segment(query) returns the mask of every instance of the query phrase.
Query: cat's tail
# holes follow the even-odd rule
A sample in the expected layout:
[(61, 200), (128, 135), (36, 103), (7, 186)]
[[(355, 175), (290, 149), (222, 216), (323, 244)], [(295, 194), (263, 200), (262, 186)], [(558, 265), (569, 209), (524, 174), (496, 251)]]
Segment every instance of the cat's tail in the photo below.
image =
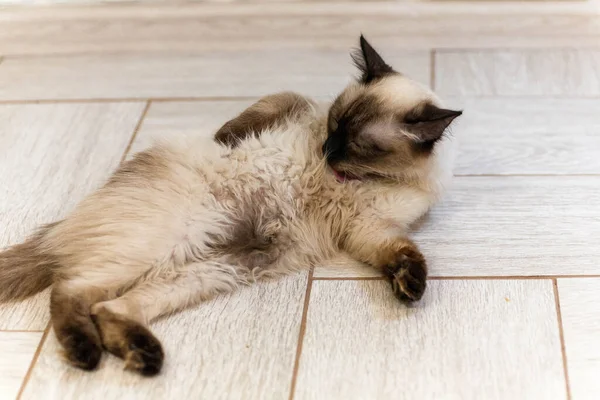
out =
[(50, 286), (53, 282), (53, 271), (58, 265), (58, 261), (45, 249), (44, 242), (44, 238), (49, 229), (50, 229), (58, 223), (54, 223), (43, 227), (26, 241), (20, 244), (15, 245), (5, 250), (0, 252), (0, 303), (24, 299), (33, 295), (41, 291)]

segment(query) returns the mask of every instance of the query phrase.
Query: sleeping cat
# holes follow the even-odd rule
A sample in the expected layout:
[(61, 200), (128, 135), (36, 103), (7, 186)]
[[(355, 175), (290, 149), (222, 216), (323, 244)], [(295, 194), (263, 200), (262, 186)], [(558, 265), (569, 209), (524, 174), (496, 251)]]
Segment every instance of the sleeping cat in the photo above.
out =
[(104, 186), (82, 201), (66, 219), (43, 227), (25, 242), (0, 252), (0, 301), (19, 300), (52, 286), (50, 305), (52, 326), (70, 364), (89, 371), (97, 367), (104, 349), (125, 360), (125, 367), (147, 376), (159, 373), (165, 356), (160, 343), (148, 328), (149, 321), (267, 276), (275, 276), (317, 265), (343, 252), (388, 276), (395, 296), (406, 302), (419, 300), (425, 291), (427, 270), (424, 257), (407, 235), (408, 227), (437, 201), (451, 175), (451, 142), (443, 132), (461, 112), (440, 108), (439, 101), (432, 92), (392, 69), (362, 36), (360, 53), (354, 57), (363, 76), (346, 88), (327, 109), (298, 94), (283, 93), (265, 97), (218, 130), (215, 139), (183, 139), (157, 144), (121, 165)]

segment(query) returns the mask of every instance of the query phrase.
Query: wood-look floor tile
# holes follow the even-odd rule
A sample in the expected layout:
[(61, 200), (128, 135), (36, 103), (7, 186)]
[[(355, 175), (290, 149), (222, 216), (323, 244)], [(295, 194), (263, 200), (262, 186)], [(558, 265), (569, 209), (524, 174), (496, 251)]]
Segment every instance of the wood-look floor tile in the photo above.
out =
[[(71, 99), (184, 97), (215, 97), (258, 96), (284, 90), (290, 90), (313, 96), (336, 96), (357, 73), (349, 54), (351, 49), (343, 51), (323, 50), (289, 50), (241, 52), (212, 52), (200, 55), (173, 55), (165, 54), (55, 57), (6, 59), (0, 66), (0, 100)], [(429, 84), (429, 52), (392, 51), (389, 52), (388, 63), (425, 84)]]
[(600, 348), (599, 344), (600, 332), (600, 279), (584, 278), (586, 279), (559, 279), (558, 284), (567, 362), (572, 400), (597, 399), (600, 395), (600, 383), (598, 379), (600, 372)]
[(0, 303), (0, 330), (8, 331), (12, 330), (27, 331), (41, 331), (45, 329), (49, 318), (49, 308), (50, 288), (40, 293), (20, 302), (14, 303)]
[(422, 302), (414, 307), (408, 308), (398, 303), (386, 281), (314, 281), (311, 297), (295, 396), (295, 400), (318, 399), (532, 399), (566, 399), (557, 319), (551, 281), (460, 281), (432, 281)]
[(15, 399), (28, 370), (41, 338), (43, 334), (42, 332), (0, 332), (0, 399)]
[(559, 175), (578, 174), (600, 174), (600, 158), (597, 153), (600, 148), (600, 119), (597, 114), (600, 107), (600, 99), (561, 99), (471, 98), (463, 99), (449, 98), (448, 103), (465, 110), (463, 116), (459, 118), (451, 132), (458, 140), (459, 153), (456, 159), (455, 174), (555, 174)]
[[(0, 21), (0, 49), (6, 55), (69, 54), (84, 52), (112, 54), (118, 52), (165, 51), (191, 52), (216, 50), (251, 51), (256, 49), (317, 48), (331, 49), (353, 45), (361, 31), (376, 43), (383, 43), (406, 48), (520, 48), (570, 46), (596, 47), (600, 30), (597, 23), (597, 5), (592, 1), (563, 1), (497, 2), (464, 1), (458, 2), (416, 0), (387, 0), (372, 2), (349, 0), (316, 1), (308, 0), (270, 1), (251, 2), (239, 0), (225, 2), (199, 1), (174, 2), (170, 1), (133, 1), (116, 4), (112, 0), (92, 7), (64, 4), (60, 7), (13, 7), (3, 11), (3, 17)], [(48, 0), (2, 0), (11, 3), (15, 1), (46, 4)], [(67, 2), (87, 2), (92, 0), (67, 0)]]
[(62, 361), (54, 334), (49, 335), (23, 395), (23, 399), (38, 399), (42, 396), (46, 399), (111, 399), (115, 398), (164, 400), (175, 399), (285, 399), (289, 394), (306, 288), (306, 273), (269, 282), (264, 282), (200, 305), (194, 308), (161, 320), (151, 327), (163, 344), (167, 357), (160, 376), (149, 379), (122, 370), (122, 362), (114, 357), (105, 357), (98, 371), (86, 373), (68, 366)]
[(594, 243), (600, 232), (600, 177), (534, 177), (470, 177), (456, 178), (453, 187), (444, 201), (430, 212), (413, 236), (428, 260), (431, 274), (437, 276), (487, 276), (600, 274), (600, 248)]
[(600, 51), (593, 49), (544, 49), (540, 50), (447, 51), (442, 51), (436, 54), (435, 73), (436, 79), (435, 86), (439, 93), (447, 95), (495, 96), (600, 96)]

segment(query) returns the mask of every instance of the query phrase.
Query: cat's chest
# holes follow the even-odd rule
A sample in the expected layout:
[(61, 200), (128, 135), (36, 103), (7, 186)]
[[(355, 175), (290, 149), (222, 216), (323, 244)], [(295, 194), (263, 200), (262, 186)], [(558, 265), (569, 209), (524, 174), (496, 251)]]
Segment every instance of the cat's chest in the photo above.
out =
[(356, 185), (344, 185), (343, 183), (331, 182), (328, 184), (323, 184), (316, 188), (307, 188), (299, 191), (299, 207), (298, 212), (305, 223), (311, 226), (310, 231), (317, 235), (321, 236), (321, 240), (331, 240), (335, 241), (342, 236), (347, 227), (348, 223), (353, 220), (364, 206), (364, 202), (363, 197), (357, 189)]

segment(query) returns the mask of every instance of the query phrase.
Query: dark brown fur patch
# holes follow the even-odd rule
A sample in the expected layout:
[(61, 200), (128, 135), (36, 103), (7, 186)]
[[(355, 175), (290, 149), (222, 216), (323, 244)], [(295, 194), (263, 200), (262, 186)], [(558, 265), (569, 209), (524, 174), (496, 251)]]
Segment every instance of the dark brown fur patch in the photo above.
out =
[(414, 109), (399, 122), (404, 124), (405, 129), (419, 139), (414, 142), (414, 147), (417, 152), (429, 154), (432, 150), (436, 142), (441, 139), (445, 131), (455, 118), (463, 114), (461, 111), (450, 110), (440, 108), (428, 102), (426, 102), (420, 106)]
[(281, 213), (277, 210), (272, 209), (263, 205), (265, 193), (259, 190), (251, 195), (248, 199), (239, 202), (240, 206), (230, 218), (232, 222), (226, 231), (225, 237), (212, 237), (210, 246), (217, 256), (225, 256), (230, 263), (244, 266), (251, 270), (255, 268), (266, 268), (278, 259), (285, 244), (281, 243), (283, 239), (281, 233), (281, 228), (283, 224)]
[(353, 97), (341, 95), (331, 106), (328, 118), (328, 136), (323, 146), (322, 150), (330, 165), (338, 172), (347, 176), (363, 179), (377, 179), (401, 175), (408, 168), (417, 164), (421, 158), (429, 156), (436, 142), (441, 139), (447, 127), (462, 112), (442, 109), (428, 102), (423, 103), (408, 111), (397, 110), (390, 107), (377, 97), (376, 93), (366, 94), (362, 91), (357, 91)]
[(414, 152), (412, 139), (403, 134), (401, 124), (396, 122), (398, 111), (390, 108), (385, 104), (374, 94), (364, 94), (360, 91), (356, 96), (348, 98), (342, 94), (334, 103), (330, 110), (328, 124), (328, 137), (323, 146), (323, 152), (327, 157), (329, 164), (339, 173), (349, 178), (358, 178), (362, 180), (388, 179), (403, 173), (406, 169), (415, 164), (416, 157), (420, 156)]
[(51, 285), (53, 281), (53, 271), (57, 269), (59, 265), (57, 259), (48, 251), (44, 249), (44, 238), (47, 232), (60, 222), (56, 222), (45, 226), (23, 243), (15, 245), (0, 253), (0, 302), (15, 301), (24, 299), (37, 293), (43, 290)]
[(343, 110), (339, 103), (334, 105), (329, 115), (328, 126), (330, 130), (328, 138), (323, 147), (324, 154), (327, 154), (329, 161), (341, 160), (347, 157), (357, 158), (361, 159), (370, 158), (376, 155), (383, 150), (376, 147), (375, 143), (364, 138), (361, 134), (369, 124), (375, 124), (379, 118), (383, 117), (378, 99), (374, 96), (364, 96), (356, 99), (345, 108)]
[(217, 142), (231, 146), (235, 146), (240, 141), (252, 135), (258, 135), (263, 131), (276, 126), (282, 123), (286, 120), (307, 111), (311, 105), (307, 99), (295, 93), (285, 92), (264, 97), (244, 111), (237, 117), (229, 121), (219, 129), (215, 136)]
[(380, 267), (383, 271), (390, 281), (394, 293), (397, 298), (404, 302), (411, 302), (420, 300), (424, 293), (426, 288), (427, 268), (425, 258), (414, 243), (406, 238), (398, 241), (390, 250), (387, 262), (383, 259), (384, 263)]
[(50, 304), (51, 321), (57, 338), (63, 348), (66, 358), (72, 365), (85, 370), (94, 370), (100, 361), (102, 353), (101, 340), (90, 316), (91, 305), (101, 299), (101, 292), (93, 289), (88, 289), (85, 294), (80, 294), (71, 293), (59, 285), (52, 289)]
[(153, 376), (158, 374), (162, 368), (164, 357), (164, 353), (161, 345), (158, 339), (145, 327), (139, 323), (124, 316), (116, 314), (104, 308), (100, 308), (93, 317), (95, 323), (99, 331), (104, 348), (112, 354), (125, 360), (125, 368), (137, 372), (144, 376)]
[(353, 54), (352, 57), (355, 64), (361, 73), (361, 82), (368, 84), (390, 74), (396, 73), (391, 66), (388, 65), (379, 54), (368, 42), (362, 34), (360, 37), (360, 50)]
[[(423, 295), (426, 289), (427, 269), (426, 260), (414, 242), (405, 237), (397, 237), (394, 239), (369, 245), (369, 247), (363, 247), (362, 251), (366, 251), (361, 260), (384, 273), (391, 283), (394, 294), (400, 300), (404, 302), (411, 302), (419, 300)], [(344, 243), (341, 247), (345, 247)]]

